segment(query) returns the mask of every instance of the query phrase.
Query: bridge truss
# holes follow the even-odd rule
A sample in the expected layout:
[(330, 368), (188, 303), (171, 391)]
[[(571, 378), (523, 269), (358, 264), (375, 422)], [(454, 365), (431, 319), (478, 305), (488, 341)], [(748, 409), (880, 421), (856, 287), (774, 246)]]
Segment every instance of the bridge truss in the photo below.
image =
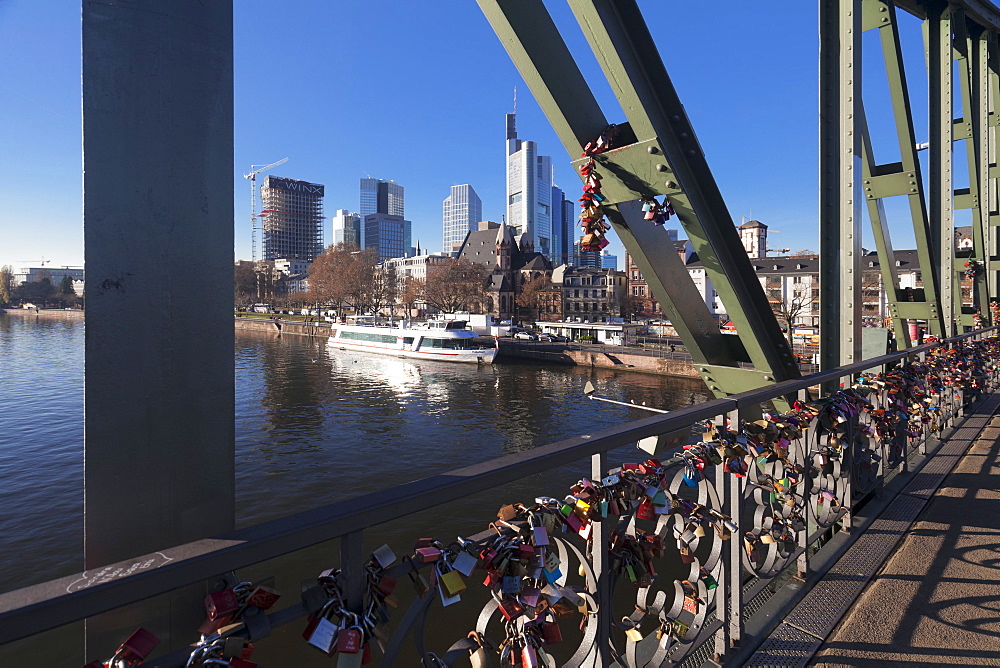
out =
[[(872, 226), (882, 280), (899, 347), (910, 347), (909, 323), (918, 323), (935, 336), (950, 336), (994, 319), (988, 306), (998, 287), (997, 227), (999, 223), (996, 150), (1000, 125), (995, 109), (1000, 91), (1000, 11), (987, 1), (835, 0), (820, 2), (820, 267), (821, 367), (832, 368), (862, 360), (862, 197)], [(798, 368), (743, 246), (703, 152), (635, 0), (567, 0), (627, 118), (617, 122), (613, 148), (593, 157), (601, 175), (605, 214), (686, 345), (709, 388), (719, 397), (800, 376)], [(477, 0), (571, 157), (611, 126), (541, 0)], [(871, 144), (862, 92), (862, 32), (878, 30), (901, 159), (895, 163), (879, 163)], [(740, 334), (723, 336), (664, 230), (644, 222), (639, 203), (655, 196), (666, 196)], [(929, 152), (926, 169), (920, 163), (909, 90), (902, 52), (897, 7), (922, 19), (928, 68)], [(911, 290), (900, 289), (884, 200), (891, 197), (907, 197), (923, 285)], [(956, 262), (955, 210), (972, 209), (972, 252)], [(970, 187), (955, 189), (955, 142), (963, 142)], [(962, 277), (968, 272), (972, 277), (973, 306), (963, 302)], [(959, 98), (963, 116), (955, 118), (955, 97)], [(573, 160), (578, 169), (587, 159)]]

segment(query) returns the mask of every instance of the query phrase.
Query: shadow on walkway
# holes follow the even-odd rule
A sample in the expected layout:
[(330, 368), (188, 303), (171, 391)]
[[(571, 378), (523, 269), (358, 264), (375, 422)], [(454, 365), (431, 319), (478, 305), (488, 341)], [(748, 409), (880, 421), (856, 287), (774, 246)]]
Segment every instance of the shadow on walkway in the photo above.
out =
[(952, 665), (1000, 666), (1000, 465), (1000, 417), (995, 415), (946, 480), (873, 582), (816, 655), (811, 666), (929, 666)]

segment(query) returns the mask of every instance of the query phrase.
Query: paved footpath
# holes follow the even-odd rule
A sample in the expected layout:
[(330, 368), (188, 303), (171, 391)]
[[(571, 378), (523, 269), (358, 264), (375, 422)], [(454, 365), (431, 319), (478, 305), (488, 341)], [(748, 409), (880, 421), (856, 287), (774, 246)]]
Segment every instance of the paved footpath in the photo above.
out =
[(841, 623), (817, 653), (810, 666), (940, 666), (945, 665), (1000, 666), (1000, 416), (996, 414), (962, 458), (907, 533), (895, 552)]

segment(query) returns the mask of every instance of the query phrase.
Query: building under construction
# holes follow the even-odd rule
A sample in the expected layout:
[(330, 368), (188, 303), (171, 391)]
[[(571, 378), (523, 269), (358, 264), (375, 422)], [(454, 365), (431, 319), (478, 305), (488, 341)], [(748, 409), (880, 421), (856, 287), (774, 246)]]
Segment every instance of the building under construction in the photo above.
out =
[(280, 257), (305, 259), (312, 263), (323, 249), (322, 232), (324, 185), (280, 177), (267, 176), (261, 188), (263, 243), (264, 260), (274, 260)]

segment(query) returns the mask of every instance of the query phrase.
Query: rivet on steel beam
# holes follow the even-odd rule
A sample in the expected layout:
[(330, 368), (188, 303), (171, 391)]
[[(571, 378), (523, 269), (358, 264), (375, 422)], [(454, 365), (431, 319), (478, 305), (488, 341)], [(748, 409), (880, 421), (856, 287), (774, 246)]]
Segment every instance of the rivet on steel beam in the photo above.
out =
[(672, 189), (677, 188), (677, 184), (675, 182), (671, 181), (667, 181), (665, 184), (666, 187)]
[(666, 172), (668, 168), (667, 167), (666, 165), (662, 164), (657, 164), (655, 169), (659, 172)]
[(647, 152), (650, 154), (654, 154), (658, 153), (658, 148), (655, 146), (651, 146), (647, 147)]

